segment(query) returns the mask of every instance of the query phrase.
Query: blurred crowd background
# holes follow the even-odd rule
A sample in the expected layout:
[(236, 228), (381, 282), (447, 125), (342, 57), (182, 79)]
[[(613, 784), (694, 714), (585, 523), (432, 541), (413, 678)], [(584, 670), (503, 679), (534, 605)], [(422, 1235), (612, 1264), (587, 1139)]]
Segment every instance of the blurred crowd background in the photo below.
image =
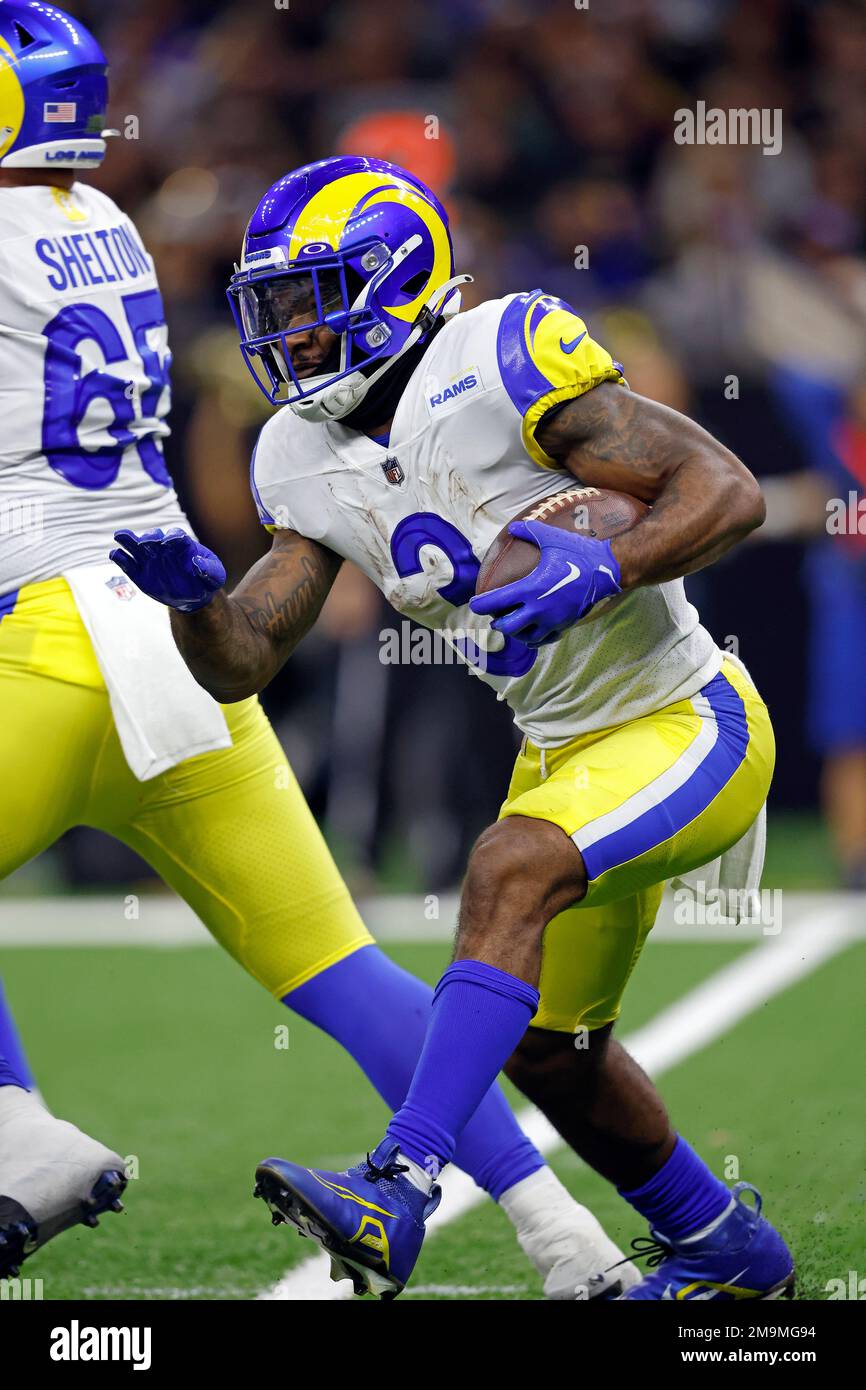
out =
[[(244, 370), (223, 292), (249, 215), (267, 185), (293, 166), (336, 152), (375, 154), (405, 164), (429, 182), (451, 208), (458, 268), (475, 275), (466, 303), (539, 286), (570, 301), (624, 366), (632, 388), (692, 414), (735, 450), (766, 484), (771, 514), (763, 535), (688, 585), (717, 641), (739, 652), (770, 702), (781, 750), (773, 796), (774, 820), (806, 881), (866, 883), (866, 536), (827, 534), (827, 501), (866, 488), (866, 5), (859, 0), (533, 0), (288, 0), (64, 0), (95, 31), (109, 57), (115, 138), (97, 182), (133, 216), (158, 266), (174, 355), (171, 471), (198, 530), (237, 577), (266, 547), (248, 492), (249, 453), (268, 408)], [(497, 813), (515, 748), (509, 714), (458, 667), (383, 666), (378, 633), (400, 621), (359, 574), (345, 570), (316, 630), (264, 697), (302, 783), (357, 886), (378, 883), (435, 890), (456, 882), (472, 837)], [(782, 110), (782, 152), (768, 157), (759, 146), (680, 145), (674, 141), (675, 111), (701, 100), (709, 107)], [(89, 883), (130, 874), (124, 851), (77, 831), (60, 848), (56, 863), (68, 882)]]

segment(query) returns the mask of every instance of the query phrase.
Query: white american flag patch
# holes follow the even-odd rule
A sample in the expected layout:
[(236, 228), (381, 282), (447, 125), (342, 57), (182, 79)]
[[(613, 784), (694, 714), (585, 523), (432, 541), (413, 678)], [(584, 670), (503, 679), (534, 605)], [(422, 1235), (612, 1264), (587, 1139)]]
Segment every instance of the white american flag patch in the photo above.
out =
[(76, 120), (77, 103), (73, 102), (44, 102), (43, 118), (46, 123), (70, 123)]

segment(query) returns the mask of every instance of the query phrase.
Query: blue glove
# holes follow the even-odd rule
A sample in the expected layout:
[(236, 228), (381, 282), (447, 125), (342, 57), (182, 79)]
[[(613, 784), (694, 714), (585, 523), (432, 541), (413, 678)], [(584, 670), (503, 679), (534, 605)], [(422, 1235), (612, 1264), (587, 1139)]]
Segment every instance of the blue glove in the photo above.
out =
[(491, 615), (493, 628), (532, 647), (557, 641), (564, 630), (584, 617), (600, 600), (620, 592), (620, 567), (607, 540), (603, 541), (564, 531), (544, 523), (518, 520), (509, 525), (509, 535), (538, 546), (542, 553), (535, 569), (523, 578), (472, 598), (469, 605), (475, 613)]
[(158, 528), (144, 532), (139, 536), (128, 530), (118, 530), (113, 537), (123, 547), (110, 551), (110, 557), (142, 591), (161, 603), (184, 612), (193, 612), (207, 605), (226, 581), (226, 571), (216, 555), (180, 528), (173, 528), (165, 532)]

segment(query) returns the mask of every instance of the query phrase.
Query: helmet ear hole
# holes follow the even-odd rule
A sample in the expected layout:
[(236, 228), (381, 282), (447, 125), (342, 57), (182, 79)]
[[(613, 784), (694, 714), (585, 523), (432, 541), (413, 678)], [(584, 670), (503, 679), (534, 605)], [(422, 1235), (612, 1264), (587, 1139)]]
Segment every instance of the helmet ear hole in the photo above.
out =
[(427, 271), (419, 271), (409, 279), (401, 286), (401, 292), (411, 298), (413, 298), (419, 294), (427, 282), (429, 276)]
[(15, 20), (14, 25), (15, 32), (18, 39), (19, 45), (22, 51), (36, 42), (36, 38), (25, 26), (21, 21)]

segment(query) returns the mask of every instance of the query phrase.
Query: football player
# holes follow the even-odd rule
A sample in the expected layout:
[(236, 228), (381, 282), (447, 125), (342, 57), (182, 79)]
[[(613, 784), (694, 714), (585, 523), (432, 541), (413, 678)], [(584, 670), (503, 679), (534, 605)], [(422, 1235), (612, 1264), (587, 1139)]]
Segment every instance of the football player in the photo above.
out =
[[(271, 1158), (258, 1167), (259, 1190), (273, 1210), (320, 1240), (345, 1271), (380, 1294), (393, 1297), (408, 1279), (440, 1192), (436, 1179), (478, 1103), (503, 1067), (580, 1155), (609, 1180), (653, 1229), (655, 1268), (626, 1298), (776, 1298), (793, 1288), (792, 1257), (740, 1183), (731, 1192), (670, 1124), (661, 1096), (612, 1035), (625, 986), (654, 920), (666, 880), (706, 866), (758, 826), (772, 774), (775, 746), (766, 706), (744, 670), (718, 649), (684, 595), (683, 576), (714, 561), (762, 522), (759, 486), (741, 462), (691, 420), (630, 392), (619, 367), (568, 305), (539, 291), (507, 295), (461, 314), (446, 212), (434, 194), (408, 173), (376, 159), (341, 157), (310, 164), (278, 180), (255, 208), (229, 292), (246, 361), (278, 410), (261, 432), (252, 466), (253, 491), (273, 548), (230, 595), (206, 581), (217, 562), (190, 536), (122, 533), (117, 561), (143, 589), (170, 605), (175, 640), (195, 678), (220, 701), (244, 701), (263, 687), (310, 628), (344, 558), (359, 564), (400, 612), (451, 635), (470, 668), (510, 705), (524, 739), (499, 817), (472, 850), (463, 889), (455, 958), (439, 982), (421, 1057), (405, 1101), (365, 1163), (338, 1175)], [(480, 560), (501, 528), (529, 505), (574, 481), (631, 493), (652, 507), (634, 527), (611, 543), (533, 522), (511, 523), (511, 533), (538, 546), (538, 564), (524, 579), (474, 597)], [(618, 601), (582, 623), (596, 604), (613, 596)], [(577, 1030), (589, 1030), (589, 1047), (574, 1047)]]
[[(184, 573), (186, 523), (162, 457), (169, 405), (169, 355), (163, 309), (153, 264), (129, 218), (108, 198), (76, 177), (98, 166), (105, 152), (106, 58), (92, 36), (77, 20), (49, 5), (0, 0), (0, 386), (4, 424), (0, 453), (0, 495), (4, 533), (0, 559), (0, 764), (3, 768), (0, 877), (7, 875), (76, 825), (97, 826), (132, 847), (186, 900), (218, 940), (269, 992), (334, 1036), (348, 1049), (393, 1109), (403, 1101), (430, 1015), (431, 991), (380, 953), (355, 908), (257, 699), (230, 692), (222, 705), (199, 689), (176, 653), (165, 608), (140, 594), (105, 556), (117, 526), (164, 535), (165, 598), (177, 595), (174, 575)], [(50, 1115), (35, 1096), (8, 1014), (0, 1004), (0, 1277), (57, 1232), (118, 1205), (125, 1178), (120, 1155)], [(593, 1217), (572, 1200), (520, 1129), (499, 1089), (492, 1088), (462, 1138), (457, 1160), (507, 1212), (530, 1258), (555, 1296), (574, 1297), (600, 1259), (619, 1255)], [(226, 579), (214, 558), (191, 562), (198, 593), (182, 606), (193, 613)]]

